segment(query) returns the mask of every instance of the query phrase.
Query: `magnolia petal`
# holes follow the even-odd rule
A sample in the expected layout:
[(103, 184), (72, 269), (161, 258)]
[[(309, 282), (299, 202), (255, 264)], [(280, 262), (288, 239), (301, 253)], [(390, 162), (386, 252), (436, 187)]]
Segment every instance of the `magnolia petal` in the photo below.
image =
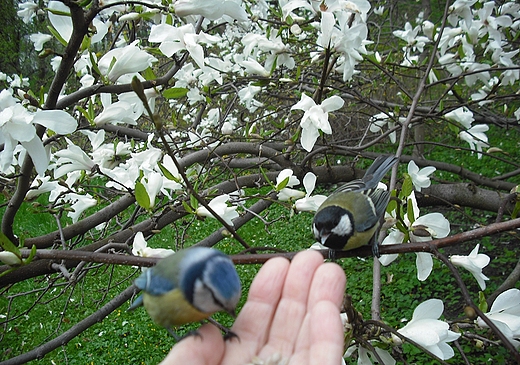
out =
[(316, 105), (313, 99), (308, 96), (304, 93), (302, 93), (300, 101), (291, 107), (291, 110), (297, 109), (305, 111), (309, 110), (311, 107), (316, 106)]
[(433, 262), (432, 255), (428, 253), (422, 252), (417, 252), (416, 255), (417, 277), (419, 281), (423, 281), (427, 279), (431, 272), (433, 267)]
[(313, 192), (317, 178), (315, 174), (311, 172), (307, 172), (303, 179), (303, 185), (308, 196)]
[(308, 127), (310, 128), (302, 128), (301, 140), (301, 144), (304, 149), (308, 152), (312, 151), (313, 148), (319, 136), (319, 131), (317, 128), (313, 127)]
[(344, 106), (344, 100), (340, 97), (336, 95), (335, 95), (328, 98), (321, 103), (321, 107), (325, 112), (329, 112), (337, 110)]
[(77, 126), (77, 121), (71, 116), (66, 112), (61, 110), (39, 110), (34, 114), (33, 122), (41, 125), (59, 134), (63, 134), (64, 135), (72, 133), (76, 130)]
[(500, 294), (495, 300), (491, 307), (490, 313), (491, 312), (506, 311), (513, 314), (520, 316), (520, 289), (512, 288)]
[(425, 301), (418, 305), (415, 309), (413, 315), (413, 320), (417, 320), (429, 318), (432, 319), (438, 319), (444, 311), (444, 306), (442, 300), (433, 298)]
[(27, 142), (23, 141), (21, 142), (22, 146), (26, 149), (30, 156), (33, 163), (38, 174), (42, 176), (44, 175), (49, 163), (50, 159), (50, 155), (44, 147), (42, 142), (39, 137), (36, 136)]

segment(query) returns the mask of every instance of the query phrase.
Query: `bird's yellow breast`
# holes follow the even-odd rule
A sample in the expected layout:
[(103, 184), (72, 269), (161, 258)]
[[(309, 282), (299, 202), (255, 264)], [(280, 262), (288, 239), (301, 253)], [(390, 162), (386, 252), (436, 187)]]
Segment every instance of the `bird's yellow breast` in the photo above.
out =
[(379, 225), (380, 224), (375, 224), (377, 225), (367, 231), (363, 232), (358, 232), (356, 231), (353, 236), (349, 238), (346, 244), (342, 250), (346, 251), (354, 249), (360, 247), (369, 243), (371, 239)]
[(146, 293), (143, 294), (143, 304), (149, 315), (157, 324), (167, 328), (182, 325), (188, 323), (200, 321), (209, 317), (213, 313), (205, 313), (198, 310), (189, 303), (179, 289), (176, 289), (159, 296), (153, 296)]

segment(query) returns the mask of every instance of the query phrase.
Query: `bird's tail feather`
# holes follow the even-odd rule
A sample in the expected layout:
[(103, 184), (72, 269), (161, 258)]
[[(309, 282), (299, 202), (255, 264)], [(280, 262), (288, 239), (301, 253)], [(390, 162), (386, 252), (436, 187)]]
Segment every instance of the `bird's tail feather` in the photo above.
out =
[(376, 187), (379, 182), (393, 165), (398, 161), (398, 158), (394, 156), (382, 156), (377, 157), (372, 164), (367, 170), (362, 180), (366, 183), (366, 187), (370, 189)]

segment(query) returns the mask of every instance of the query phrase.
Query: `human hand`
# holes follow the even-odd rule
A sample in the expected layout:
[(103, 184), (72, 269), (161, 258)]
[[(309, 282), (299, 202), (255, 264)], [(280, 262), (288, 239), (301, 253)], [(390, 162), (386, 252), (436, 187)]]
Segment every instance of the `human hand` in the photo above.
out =
[(199, 336), (190, 336), (176, 344), (161, 364), (165, 365), (183, 363), (199, 365), (243, 365), (254, 362), (253, 359), (268, 360), (280, 359), (280, 364), (303, 364), (340, 365), (343, 352), (343, 328), (340, 317), (340, 307), (343, 297), (346, 279), (343, 271), (336, 263), (324, 263), (322, 255), (313, 251), (305, 251), (297, 254), (291, 262), (283, 258), (273, 258), (265, 263), (253, 281), (245, 304), (231, 329), (240, 338), (224, 341), (220, 332), (214, 325), (206, 324), (198, 330)]

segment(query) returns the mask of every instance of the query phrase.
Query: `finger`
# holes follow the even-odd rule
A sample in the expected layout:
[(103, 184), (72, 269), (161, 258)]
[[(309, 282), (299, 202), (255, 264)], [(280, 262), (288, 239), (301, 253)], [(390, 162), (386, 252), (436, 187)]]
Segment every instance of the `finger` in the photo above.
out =
[(260, 353), (260, 358), (267, 358), (277, 352), (283, 356), (289, 356), (293, 353), (298, 336), (304, 319), (307, 312), (307, 307), (309, 292), (314, 275), (318, 267), (323, 264), (323, 256), (314, 251), (305, 251), (297, 254), (291, 263), (285, 282), (281, 299), (273, 321), (266, 346)]
[(220, 363), (224, 353), (224, 340), (219, 329), (210, 324), (205, 324), (197, 330), (199, 335), (190, 336), (183, 339), (174, 346), (164, 360), (159, 365), (172, 365), (182, 363), (202, 365), (215, 365)]
[[(315, 305), (324, 301), (327, 301), (334, 305), (338, 312), (342, 303), (345, 290), (346, 278), (343, 269), (338, 265), (334, 263), (325, 263), (317, 268), (313, 278), (308, 299), (308, 313), (311, 313)], [(311, 347), (312, 343), (312, 339), (309, 319), (309, 315), (304, 321), (298, 338), (296, 344), (295, 352), (301, 352)]]
[(316, 303), (312, 310), (310, 318), (310, 338), (311, 342), (308, 360), (308, 364), (336, 365), (341, 364), (341, 360), (344, 350), (344, 331), (340, 315), (339, 307), (330, 301), (321, 301)]
[(345, 292), (346, 282), (346, 277), (342, 268), (335, 263), (325, 263), (318, 267), (313, 278), (308, 301), (308, 307), (311, 308), (317, 303), (323, 300), (327, 300), (332, 302), (339, 308), (341, 306)]
[(242, 361), (242, 363), (250, 362), (253, 358), (265, 344), (270, 328), (272, 319), (281, 297), (285, 279), (288, 271), (290, 263), (287, 259), (281, 258), (275, 258), (267, 261), (262, 267), (251, 284), (247, 301), (238, 316), (232, 328), (233, 332), (239, 336), (239, 341), (230, 340), (226, 342), (226, 352), (223, 363)]
[(341, 359), (343, 352), (343, 327), (337, 306), (329, 301), (321, 301), (316, 303), (311, 311), (305, 318), (302, 328), (302, 332), (294, 354), (290, 360), (289, 365), (295, 364), (305, 364), (336, 365), (341, 364)]

